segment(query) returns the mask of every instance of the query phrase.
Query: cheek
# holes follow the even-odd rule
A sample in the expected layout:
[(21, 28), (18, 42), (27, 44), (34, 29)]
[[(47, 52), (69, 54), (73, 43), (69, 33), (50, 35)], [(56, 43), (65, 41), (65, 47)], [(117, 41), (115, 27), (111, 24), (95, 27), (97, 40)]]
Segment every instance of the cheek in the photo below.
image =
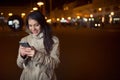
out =
[(27, 29), (32, 30), (32, 28), (30, 27)]
[(36, 30), (40, 31), (41, 30), (40, 27), (36, 27)]

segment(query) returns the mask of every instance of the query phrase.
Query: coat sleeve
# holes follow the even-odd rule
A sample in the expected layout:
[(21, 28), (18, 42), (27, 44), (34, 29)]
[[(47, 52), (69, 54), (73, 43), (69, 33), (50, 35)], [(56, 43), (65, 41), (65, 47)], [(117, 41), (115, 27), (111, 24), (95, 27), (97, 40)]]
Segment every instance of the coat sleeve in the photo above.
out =
[[(50, 52), (50, 55), (37, 51), (39, 52), (35, 53), (39, 55), (39, 56), (38, 60), (36, 60), (38, 64), (39, 64), (46, 67), (51, 69), (52, 68), (53, 69), (57, 67), (60, 62), (59, 55), (60, 57), (59, 46), (59, 39), (56, 37), (53, 38), (54, 41), (53, 48)], [(37, 57), (38, 57), (38, 56), (37, 55)]]
[[(25, 64), (24, 64), (26, 60), (26, 58), (23, 58), (20, 54), (20, 50), (18, 48), (18, 50), (17, 63), (18, 67), (23, 68), (25, 67)], [(25, 42), (25, 38), (22, 38), (20, 42)]]

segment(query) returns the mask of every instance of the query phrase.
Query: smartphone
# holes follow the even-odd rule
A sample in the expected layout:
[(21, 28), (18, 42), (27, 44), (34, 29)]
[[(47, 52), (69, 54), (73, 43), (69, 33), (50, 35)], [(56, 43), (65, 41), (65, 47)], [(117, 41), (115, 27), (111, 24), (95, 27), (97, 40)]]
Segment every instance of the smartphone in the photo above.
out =
[(28, 42), (20, 42), (19, 44), (24, 47), (31, 47)]

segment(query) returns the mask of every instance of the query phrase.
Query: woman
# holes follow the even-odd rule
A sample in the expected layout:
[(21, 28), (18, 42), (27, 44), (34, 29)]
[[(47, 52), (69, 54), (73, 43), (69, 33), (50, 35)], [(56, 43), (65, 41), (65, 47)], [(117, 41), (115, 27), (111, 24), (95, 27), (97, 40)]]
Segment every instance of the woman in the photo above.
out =
[(23, 37), (20, 42), (21, 43), (27, 42), (27, 43), (31, 46), (27, 47), (20, 45), (19, 48), (18, 56), (17, 61), (17, 65), (21, 68), (23, 68), (23, 71), (21, 75), (20, 80), (56, 80), (56, 76), (54, 72), (54, 70), (60, 62), (59, 57), (59, 40), (56, 36), (52, 36), (50, 28), (47, 24), (45, 19), (43, 15), (39, 11), (36, 11), (29, 13), (26, 19), (26, 25), (29, 31), (30, 32), (28, 36)]

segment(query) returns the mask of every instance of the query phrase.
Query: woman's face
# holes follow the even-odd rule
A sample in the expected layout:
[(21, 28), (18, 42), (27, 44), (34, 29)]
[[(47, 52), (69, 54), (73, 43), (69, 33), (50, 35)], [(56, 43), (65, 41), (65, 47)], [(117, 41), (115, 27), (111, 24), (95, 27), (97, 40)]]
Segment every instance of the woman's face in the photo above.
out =
[(29, 30), (33, 33), (31, 34), (38, 35), (40, 33), (41, 29), (41, 25), (35, 20), (30, 18), (29, 20), (28, 18), (28, 22)]

